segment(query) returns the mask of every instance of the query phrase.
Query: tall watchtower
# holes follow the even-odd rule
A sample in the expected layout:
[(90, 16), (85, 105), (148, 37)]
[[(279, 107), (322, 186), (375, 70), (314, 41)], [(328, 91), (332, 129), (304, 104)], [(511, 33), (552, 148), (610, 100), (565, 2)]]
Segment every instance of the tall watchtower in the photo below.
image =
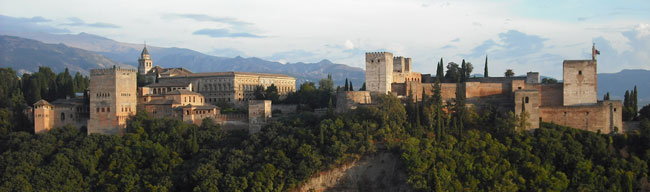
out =
[(94, 133), (107, 134), (113, 134), (122, 135), (126, 126), (126, 120), (131, 116), (135, 115), (137, 103), (136, 92), (136, 71), (133, 69), (125, 69), (113, 67), (106, 69), (92, 69), (90, 77), (90, 119), (87, 126), (88, 134)]
[(146, 45), (145, 45), (138, 60), (138, 73), (142, 75), (146, 75), (152, 68), (153, 67), (153, 63), (149, 53), (147, 49)]
[(41, 99), (34, 104), (33, 116), (34, 120), (34, 132), (37, 133), (41, 133), (46, 132), (53, 128), (54, 126), (54, 106), (49, 103), (46, 101)]
[(565, 106), (587, 104), (593, 104), (597, 103), (597, 60), (564, 60), (563, 65), (563, 105)]
[(381, 93), (386, 94), (391, 91), (391, 86), (393, 74), (393, 54), (389, 52), (373, 52), (369, 53), (366, 53), (366, 90), (372, 92), (377, 93)]

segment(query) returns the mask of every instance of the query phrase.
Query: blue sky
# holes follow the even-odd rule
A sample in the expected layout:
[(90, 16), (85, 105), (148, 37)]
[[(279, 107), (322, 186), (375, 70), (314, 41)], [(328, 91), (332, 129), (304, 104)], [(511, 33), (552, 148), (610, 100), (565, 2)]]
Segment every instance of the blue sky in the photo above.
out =
[(650, 1), (644, 0), (622, 1), (594, 1), (562, 0), (540, 1), (404, 0), (400, 1), (378, 0), (362, 0), (350, 1), (342, 0), (320, 1), (302, 0), (280, 1), (249, 0), (235, 1), (130, 1), (125, 0), (109, 1), (68, 0), (54, 1), (25, 0), (0, 1), (0, 27), (10, 27), (16, 23), (33, 29), (55, 33), (74, 33), (86, 32), (124, 42), (137, 43), (145, 41), (156, 46), (188, 48), (218, 56), (253, 56), (281, 62), (317, 62), (324, 59), (359, 67), (364, 67), (364, 53), (370, 51), (390, 51), (395, 54), (413, 58), (415, 70), (425, 73), (433, 73), (435, 64), (442, 56), (446, 62), (460, 62), (463, 58), (475, 64), (475, 72), (482, 72), (485, 55), (489, 55), (490, 75), (502, 75), (506, 69), (511, 68), (519, 75), (529, 71), (539, 71), (545, 76), (561, 78), (561, 64), (563, 59), (588, 59), (593, 41), (601, 52), (599, 59), (599, 72), (617, 72), (623, 69), (650, 69)]

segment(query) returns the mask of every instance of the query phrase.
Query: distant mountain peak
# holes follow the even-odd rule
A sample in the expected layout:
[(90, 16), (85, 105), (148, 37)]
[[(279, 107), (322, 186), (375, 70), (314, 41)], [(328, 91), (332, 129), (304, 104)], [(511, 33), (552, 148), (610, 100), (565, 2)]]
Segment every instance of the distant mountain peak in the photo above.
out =
[(322, 60), (317, 63), (322, 64), (334, 64), (330, 61), (331, 60), (325, 59)]

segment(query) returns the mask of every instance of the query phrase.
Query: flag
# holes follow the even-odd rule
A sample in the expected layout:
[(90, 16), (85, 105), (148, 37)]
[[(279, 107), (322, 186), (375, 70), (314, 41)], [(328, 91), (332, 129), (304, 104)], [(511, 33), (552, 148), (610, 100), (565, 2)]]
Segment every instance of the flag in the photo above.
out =
[(595, 48), (595, 53), (596, 55), (600, 55), (600, 51), (596, 49)]

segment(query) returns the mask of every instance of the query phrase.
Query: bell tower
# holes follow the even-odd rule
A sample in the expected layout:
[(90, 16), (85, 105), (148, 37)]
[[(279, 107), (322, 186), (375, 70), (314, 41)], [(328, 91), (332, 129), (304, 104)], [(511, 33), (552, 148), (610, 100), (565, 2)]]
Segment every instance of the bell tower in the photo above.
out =
[(146, 75), (152, 68), (153, 67), (153, 63), (147, 49), (146, 44), (145, 44), (140, 56), (140, 57), (138, 60), (139, 65), (138, 66), (138, 73), (142, 75)]

